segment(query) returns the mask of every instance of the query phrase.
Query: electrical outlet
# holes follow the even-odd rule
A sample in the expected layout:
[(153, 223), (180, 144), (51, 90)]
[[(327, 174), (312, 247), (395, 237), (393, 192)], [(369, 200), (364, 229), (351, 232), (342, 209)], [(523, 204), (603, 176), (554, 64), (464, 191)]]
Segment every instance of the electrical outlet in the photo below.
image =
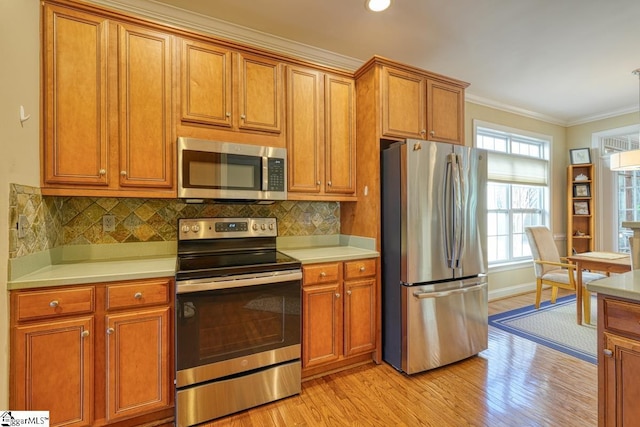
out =
[(17, 237), (20, 238), (24, 238), (26, 235), (27, 230), (29, 226), (27, 217), (23, 214), (19, 214), (18, 219), (18, 223), (16, 224), (17, 232)]
[(111, 214), (107, 214), (103, 216), (103, 232), (111, 232), (115, 231), (116, 226), (115, 221), (116, 223), (115, 216)]

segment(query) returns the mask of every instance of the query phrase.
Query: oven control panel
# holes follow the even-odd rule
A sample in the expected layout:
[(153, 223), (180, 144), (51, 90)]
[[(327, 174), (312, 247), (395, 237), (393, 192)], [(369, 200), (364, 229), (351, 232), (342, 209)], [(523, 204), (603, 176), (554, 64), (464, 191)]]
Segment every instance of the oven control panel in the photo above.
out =
[(178, 236), (179, 240), (189, 240), (223, 238), (258, 237), (277, 237), (277, 223), (276, 218), (193, 218), (191, 219), (179, 219), (178, 224)]

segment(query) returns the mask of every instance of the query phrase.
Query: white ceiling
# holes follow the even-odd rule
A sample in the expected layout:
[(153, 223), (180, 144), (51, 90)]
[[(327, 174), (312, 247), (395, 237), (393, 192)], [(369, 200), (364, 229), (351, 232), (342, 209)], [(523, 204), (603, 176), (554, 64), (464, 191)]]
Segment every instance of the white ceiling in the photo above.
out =
[(471, 83), (466, 92), (469, 100), (520, 112), (552, 122), (569, 125), (620, 114), (638, 111), (639, 79), (631, 71), (640, 68), (640, 0), (393, 0), (389, 10), (377, 14), (367, 11), (361, 0), (121, 0), (128, 2), (161, 3), (256, 30), (349, 57), (362, 62), (376, 54)]

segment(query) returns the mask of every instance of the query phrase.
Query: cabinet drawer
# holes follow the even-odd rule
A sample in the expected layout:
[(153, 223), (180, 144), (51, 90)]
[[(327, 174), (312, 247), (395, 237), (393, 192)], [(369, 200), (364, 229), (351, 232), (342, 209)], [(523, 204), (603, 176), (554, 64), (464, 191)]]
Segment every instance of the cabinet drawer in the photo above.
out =
[(306, 266), (303, 266), (303, 284), (305, 285), (329, 283), (335, 282), (340, 280), (341, 267), (341, 263), (329, 263), (327, 264), (318, 264)]
[(165, 304), (169, 302), (170, 279), (158, 279), (150, 281), (132, 282), (124, 284), (110, 285), (106, 286), (106, 309), (113, 309), (148, 306), (150, 305)]
[(23, 321), (33, 319), (62, 316), (72, 314), (90, 313), (94, 311), (94, 287), (84, 287), (80, 288), (39, 291), (31, 291), (17, 294), (15, 298), (17, 321)]
[(345, 265), (345, 280), (350, 280), (359, 278), (370, 277), (375, 276), (376, 272), (376, 259), (362, 259), (364, 260), (349, 261), (344, 263)]
[(633, 335), (640, 336), (640, 306), (633, 304), (615, 300), (605, 299), (604, 302), (604, 328), (607, 330), (613, 330)]

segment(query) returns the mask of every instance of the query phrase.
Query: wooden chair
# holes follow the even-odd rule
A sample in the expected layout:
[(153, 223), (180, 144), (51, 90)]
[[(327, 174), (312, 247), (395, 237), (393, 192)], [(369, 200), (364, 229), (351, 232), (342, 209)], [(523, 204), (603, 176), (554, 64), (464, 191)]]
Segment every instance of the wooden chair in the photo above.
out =
[[(539, 309), (542, 289), (542, 285), (548, 285), (552, 287), (551, 302), (555, 304), (559, 288), (575, 291), (577, 281), (575, 271), (576, 266), (567, 262), (565, 258), (560, 257), (551, 232), (546, 226), (524, 227), (532, 253), (536, 278), (536, 295), (535, 306)], [(584, 286), (588, 283), (594, 280), (605, 278), (607, 276), (601, 274), (584, 271), (582, 274), (583, 286), (583, 303), (586, 324), (590, 322), (590, 292)]]

